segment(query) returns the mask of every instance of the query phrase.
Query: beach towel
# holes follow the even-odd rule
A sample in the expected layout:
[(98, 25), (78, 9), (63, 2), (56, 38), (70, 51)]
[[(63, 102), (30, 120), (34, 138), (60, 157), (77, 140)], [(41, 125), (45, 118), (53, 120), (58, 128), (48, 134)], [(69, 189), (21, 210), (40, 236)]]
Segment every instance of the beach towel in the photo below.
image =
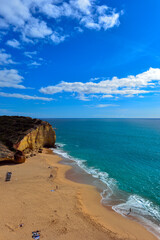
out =
[(39, 231), (35, 231), (33, 232), (32, 233), (32, 238), (36, 240), (40, 239), (40, 232)]

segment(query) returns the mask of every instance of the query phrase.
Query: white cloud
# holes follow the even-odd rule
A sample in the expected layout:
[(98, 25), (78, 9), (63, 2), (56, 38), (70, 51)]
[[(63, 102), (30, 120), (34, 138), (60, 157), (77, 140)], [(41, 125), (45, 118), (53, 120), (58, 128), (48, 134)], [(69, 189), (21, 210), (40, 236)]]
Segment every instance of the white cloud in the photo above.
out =
[(53, 86), (43, 87), (39, 91), (45, 94), (52, 94), (65, 92), (81, 94), (88, 94), (86, 95), (95, 94), (102, 95), (102, 99), (108, 96), (124, 95), (123, 96), (144, 94), (147, 93), (152, 92), (151, 89), (154, 86), (159, 86), (160, 76), (160, 69), (158, 68), (151, 68), (147, 71), (142, 73), (135, 76), (131, 75), (130, 75), (125, 78), (121, 78), (113, 77), (113, 78), (109, 80), (105, 80), (105, 79), (96, 83), (90, 81), (85, 83), (81, 82), (66, 82), (62, 81), (62, 82), (58, 84)]
[(5, 65), (12, 64), (16, 63), (11, 59), (11, 55), (6, 53), (4, 49), (1, 49), (0, 52), (0, 65)]
[(107, 15), (101, 16), (99, 18), (99, 25), (105, 29), (106, 30), (115, 26), (118, 26), (120, 24), (119, 19), (119, 13), (114, 13), (114, 11), (111, 15)]
[(0, 92), (0, 96), (2, 97), (17, 98), (29, 100), (37, 100), (48, 101), (52, 101), (53, 99), (52, 98), (48, 98), (35, 96), (25, 95), (16, 93), (10, 94), (12, 93), (8, 93)]
[(102, 108), (111, 107), (115, 106), (115, 107), (120, 105), (112, 104), (99, 104), (95, 106), (98, 108)]
[(29, 65), (37, 66), (41, 65), (41, 64), (35, 61), (33, 62)]
[(30, 58), (34, 58), (32, 57), (37, 54), (37, 51), (32, 51), (34, 52), (24, 52), (24, 55)]
[[(34, 51), (30, 52), (24, 52), (24, 55), (32, 60), (33, 61), (29, 63), (28, 66), (35, 66), (36, 67), (42, 65), (43, 58), (36, 58), (37, 52), (38, 51)], [(33, 59), (36, 59), (40, 61), (42, 62), (38, 62), (35, 60)]]
[(72, 5), (76, 8), (83, 12), (84, 14), (89, 15), (91, 10), (91, 8), (93, 1), (91, 0), (71, 0), (70, 3), (71, 1), (71, 5)]
[(99, 77), (94, 77), (96, 78), (90, 78), (90, 81), (96, 81), (100, 79)]
[[(110, 8), (106, 5), (100, 5), (98, 0), (66, 0), (64, 1), (58, 0), (2, 0), (0, 2), (0, 29), (5, 29), (9, 30), (9, 26), (15, 32), (20, 33), (22, 40), (29, 43), (33, 43), (32, 39), (36, 39), (51, 38), (54, 43), (59, 43), (65, 40), (66, 36), (71, 35), (72, 31), (76, 31), (79, 29), (82, 33), (84, 28), (92, 29), (97, 30), (106, 30), (115, 26), (119, 26), (119, 18), (122, 12), (116, 12), (115, 9)], [(66, 32), (65, 29), (62, 29), (62, 21), (65, 17), (67, 20), (74, 22), (73, 27), (70, 32)], [(55, 21), (48, 21), (48, 19), (52, 19)], [(75, 29), (75, 23), (78, 26)], [(56, 31), (58, 35), (54, 35)]]
[(83, 31), (84, 30), (80, 27), (76, 27), (74, 28), (77, 32), (82, 33)]
[(51, 40), (56, 44), (58, 44), (64, 41), (65, 40), (67, 36), (63, 36), (62, 34), (62, 37), (59, 33), (55, 32), (51, 35)]
[(8, 45), (14, 48), (20, 48), (20, 44), (19, 41), (18, 41), (15, 39), (11, 40), (9, 40), (5, 43)]
[(100, 30), (101, 29), (101, 25), (98, 23), (94, 22), (94, 19), (93, 18), (89, 16), (90, 17), (86, 16), (81, 19), (81, 23), (87, 28), (91, 29)]
[(30, 39), (26, 36), (24, 31), (20, 34), (22, 34), (21, 37), (22, 41), (26, 43), (27, 44), (33, 44), (37, 43), (37, 40), (36, 42), (34, 38), (34, 41)]
[(113, 98), (113, 95), (102, 95), (102, 98)]
[(52, 29), (47, 26), (46, 22), (43, 21), (39, 21), (39, 20), (35, 18), (31, 18), (30, 22), (24, 27), (24, 31), (23, 34), (28, 37), (35, 38), (45, 38), (47, 36), (52, 34)]
[(76, 98), (82, 101), (90, 101), (90, 99), (83, 94), (81, 94), (83, 93), (79, 94)]
[(55, 5), (54, 5), (48, 1), (48, 4), (47, 1), (44, 5), (44, 7), (42, 7), (39, 3), (39, 8), (41, 12), (42, 12), (48, 16), (54, 18), (58, 18), (62, 15), (60, 7), (59, 7)]
[(8, 87), (20, 89), (25, 89), (25, 87), (24, 86), (20, 84), (22, 82), (23, 78), (21, 75), (19, 75), (18, 71), (14, 69), (9, 69), (11, 70), (5, 69), (4, 70), (0, 70), (0, 87)]
[(3, 29), (8, 28), (9, 25), (8, 24), (3, 18), (0, 18), (0, 29)]
[(104, 15), (107, 13), (105, 12), (109, 10), (109, 7), (105, 5), (102, 5), (97, 7), (97, 11), (100, 15)]
[[(41, 21), (37, 18), (34, 17), (32, 12), (31, 5), (27, 5), (28, 1), (16, 0), (12, 1), (8, 0), (1, 0), (0, 15), (5, 23), (5, 24), (9, 24), (14, 27), (14, 31), (21, 32), (22, 36), (23, 36), (23, 40), (28, 40), (27, 37), (34, 38), (43, 38), (51, 34), (52, 30), (47, 26), (46, 22), (42, 21)], [(34, 0), (30, 2), (34, 4)]]
[(63, 17), (71, 17), (76, 16), (77, 12), (76, 14), (74, 10), (73, 12), (73, 7), (68, 3), (64, 1), (61, 1), (61, 4), (57, 2), (57, 6), (55, 1), (55, 3), (54, 3), (48, 0), (47, 0), (43, 2), (43, 5), (42, 2), (37, 1), (36, 5), (39, 9), (39, 12), (44, 13), (47, 17), (57, 19)]
[(12, 0), (1, 0), (0, 3), (0, 14), (6, 22), (8, 24), (10, 24), (14, 26), (23, 26), (27, 20), (31, 17), (30, 12), (27, 6), (25, 5), (24, 1), (18, 0), (10, 1)]

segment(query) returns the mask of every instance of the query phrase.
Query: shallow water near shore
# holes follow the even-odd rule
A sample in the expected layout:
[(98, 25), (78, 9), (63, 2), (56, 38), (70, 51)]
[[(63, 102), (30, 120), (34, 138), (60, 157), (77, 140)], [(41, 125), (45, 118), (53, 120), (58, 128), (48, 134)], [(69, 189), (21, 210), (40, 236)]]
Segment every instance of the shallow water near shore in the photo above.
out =
[(102, 205), (110, 206), (117, 212), (126, 217), (131, 207), (131, 212), (128, 217), (139, 220), (142, 223), (151, 231), (159, 237), (160, 227), (159, 228), (160, 220), (160, 120), (154, 119), (45, 119), (48, 121), (55, 127), (56, 127), (57, 143), (60, 147), (54, 150), (55, 153), (59, 154), (65, 158), (72, 160), (87, 173), (99, 181), (92, 181), (92, 183), (96, 185), (101, 192), (102, 200)]

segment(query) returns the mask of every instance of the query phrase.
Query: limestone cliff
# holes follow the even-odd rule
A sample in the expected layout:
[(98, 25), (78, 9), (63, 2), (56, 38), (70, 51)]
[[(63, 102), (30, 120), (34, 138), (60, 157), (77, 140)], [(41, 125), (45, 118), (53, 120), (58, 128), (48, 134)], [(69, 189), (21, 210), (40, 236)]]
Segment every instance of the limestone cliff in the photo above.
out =
[(28, 118), (28, 117), (7, 116), (3, 116), (1, 117), (0, 118), (0, 161), (8, 160), (12, 160), (19, 163), (20, 162), (24, 162), (26, 154), (28, 154), (34, 151), (35, 152), (39, 150), (40, 148), (45, 147), (54, 147), (56, 138), (56, 136), (55, 132), (52, 127), (48, 122), (37, 119)]

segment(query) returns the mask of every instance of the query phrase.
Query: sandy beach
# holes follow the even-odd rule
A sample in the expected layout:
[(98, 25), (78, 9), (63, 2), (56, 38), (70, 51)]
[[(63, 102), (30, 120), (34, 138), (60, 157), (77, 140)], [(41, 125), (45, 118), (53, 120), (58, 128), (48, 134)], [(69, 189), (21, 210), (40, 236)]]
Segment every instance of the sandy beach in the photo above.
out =
[[(86, 239), (106, 240), (120, 239), (155, 240), (157, 238), (149, 232), (142, 226), (138, 223), (125, 218), (113, 211), (107, 208), (103, 207), (100, 203), (101, 198), (94, 186), (87, 185), (74, 182), (66, 178), (65, 174), (71, 167), (67, 165), (60, 164), (59, 162), (61, 158), (54, 154), (48, 153), (48, 151), (44, 149), (43, 153), (40, 153), (33, 157), (26, 160), (25, 164), (13, 165), (0, 165), (0, 239), (11, 240), (25, 240), (32, 239), (32, 231), (40, 230), (40, 239), (52, 240), (53, 239), (62, 240), (60, 239), (70, 240), (75, 239), (79, 240)], [(7, 171), (12, 171), (12, 176), (11, 181), (5, 183), (5, 176)]]

